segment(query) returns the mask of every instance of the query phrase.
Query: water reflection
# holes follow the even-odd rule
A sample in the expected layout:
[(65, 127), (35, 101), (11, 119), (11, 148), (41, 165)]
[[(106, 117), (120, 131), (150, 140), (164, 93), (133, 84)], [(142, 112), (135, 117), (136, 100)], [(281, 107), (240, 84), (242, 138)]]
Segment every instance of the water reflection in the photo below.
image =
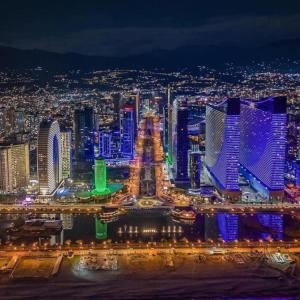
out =
[(263, 239), (267, 239), (271, 238), (275, 240), (282, 240), (283, 238), (283, 216), (280, 214), (266, 214), (259, 213), (257, 216), (259, 222), (262, 227), (267, 229), (266, 232), (262, 231), (261, 233), (260, 231), (260, 238)]
[(235, 214), (222, 213), (218, 213), (217, 215), (218, 227), (221, 238), (226, 242), (231, 242), (239, 239), (239, 215)]
[(108, 235), (107, 234), (107, 223), (103, 223), (99, 218), (95, 217), (95, 226), (96, 236), (95, 234), (96, 240), (103, 240), (107, 239)]
[(300, 220), (288, 214), (270, 213), (244, 214), (219, 213), (212, 215), (198, 214), (194, 223), (190, 225), (182, 223), (174, 222), (168, 210), (137, 210), (121, 216), (117, 221), (109, 223), (102, 222), (99, 216), (87, 215), (58, 214), (34, 216), (44, 220), (54, 219), (61, 220), (63, 230), (58, 233), (54, 231), (47, 235), (42, 227), (33, 228), (33, 234), (24, 231), (23, 225), (25, 220), (31, 217), (27, 215), (0, 215), (0, 237), (2, 242), (11, 241), (16, 241), (16, 243), (48, 240), (50, 244), (59, 243), (63, 243), (68, 240), (75, 241), (81, 240), (86, 242), (106, 240), (108, 239), (114, 242), (120, 242), (133, 241), (137, 242), (179, 240), (187, 239), (193, 241), (201, 240), (203, 241), (223, 239), (226, 242), (249, 239), (250, 240), (292, 240), (300, 236)]

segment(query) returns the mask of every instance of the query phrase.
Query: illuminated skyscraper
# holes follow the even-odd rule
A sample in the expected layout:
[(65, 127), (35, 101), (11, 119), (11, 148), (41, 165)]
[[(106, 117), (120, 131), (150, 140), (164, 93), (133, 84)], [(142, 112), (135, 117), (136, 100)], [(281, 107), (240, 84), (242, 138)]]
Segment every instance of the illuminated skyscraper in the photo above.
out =
[(84, 160), (93, 162), (94, 156), (94, 115), (92, 107), (85, 107), (82, 109), (76, 109), (74, 113), (74, 123), (75, 145), (75, 156), (77, 160)]
[(240, 158), (241, 172), (254, 188), (264, 196), (268, 198), (283, 196), (284, 182), (285, 153), (286, 145), (286, 97), (274, 97), (259, 101), (243, 100), (241, 103), (241, 133)]
[(164, 149), (167, 153), (168, 151), (168, 107), (166, 106), (164, 106), (163, 111), (163, 143)]
[(25, 123), (25, 116), (24, 111), (20, 110), (17, 110), (15, 113), (15, 131), (16, 133), (20, 133), (24, 131)]
[(286, 154), (287, 160), (291, 161), (296, 160), (300, 160), (300, 106), (299, 101), (295, 100), (287, 106), (287, 141)]
[(236, 98), (228, 99), (217, 105), (213, 105), (211, 104), (206, 106), (206, 135), (205, 164), (212, 180), (218, 189), (224, 196), (228, 196), (232, 199), (236, 199), (240, 196), (238, 180), (239, 179), (238, 168), (239, 155), (240, 137), (240, 100)]
[(106, 189), (106, 160), (100, 157), (99, 158), (95, 158), (95, 171), (94, 169), (95, 175), (95, 191), (98, 193), (104, 192)]
[(173, 141), (172, 150), (172, 156), (173, 162), (174, 176), (176, 181), (188, 181), (188, 149), (189, 145), (188, 136), (188, 111), (185, 99), (181, 102), (178, 98), (174, 100), (172, 114), (173, 112), (172, 121), (172, 143)]
[(126, 105), (121, 109), (120, 114), (120, 147), (121, 155), (126, 158), (131, 159), (133, 158), (134, 152), (134, 135), (135, 129), (134, 122), (135, 124), (134, 115), (134, 111), (132, 106), (130, 105)]
[(61, 153), (62, 173), (62, 178), (67, 178), (71, 177), (72, 161), (72, 137), (71, 130), (64, 129), (60, 131), (61, 149)]
[(168, 139), (167, 143), (168, 147), (168, 159), (170, 164), (172, 164), (173, 160), (172, 153), (173, 155), (173, 149), (172, 151), (173, 143), (173, 138), (172, 133), (173, 135), (172, 127), (173, 129), (172, 120), (172, 109), (171, 94), (171, 90), (170, 86), (168, 86), (167, 93), (167, 109), (168, 121), (167, 123), (168, 127), (167, 132), (168, 130)]
[(139, 127), (140, 113), (140, 94), (139, 90), (136, 90), (135, 105), (135, 115), (136, 119), (135, 124), (137, 129)]
[(100, 127), (98, 136), (99, 138), (99, 156), (101, 156), (107, 159), (111, 159), (120, 157), (120, 132), (118, 128), (112, 128), (104, 127), (106, 128), (101, 128)]
[(28, 144), (12, 144), (14, 145), (0, 146), (0, 191), (6, 192), (10, 192), (27, 186), (29, 182), (29, 148)]
[(62, 169), (61, 152), (61, 148), (60, 129), (57, 121), (44, 120), (40, 125), (38, 137), (38, 149), (37, 153), (38, 165), (37, 164), (38, 170), (39, 190), (41, 195), (51, 195), (59, 185), (62, 179)]
[[(136, 129), (137, 129), (139, 125), (140, 115), (141, 104), (140, 101), (140, 91), (137, 89), (135, 89), (133, 93), (134, 94), (129, 95), (129, 96), (126, 102), (125, 106), (128, 105), (132, 106), (134, 115), (134, 124)], [(134, 133), (136, 137), (137, 131), (137, 130)]]
[(106, 158), (111, 158), (112, 156), (113, 138), (113, 131), (109, 128), (101, 128), (99, 131), (99, 155)]

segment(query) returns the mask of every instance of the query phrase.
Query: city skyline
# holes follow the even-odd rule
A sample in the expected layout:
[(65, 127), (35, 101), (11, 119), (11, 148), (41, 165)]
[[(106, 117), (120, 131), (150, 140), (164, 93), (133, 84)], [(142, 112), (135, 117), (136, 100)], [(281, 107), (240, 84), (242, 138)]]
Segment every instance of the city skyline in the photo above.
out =
[(0, 15), (0, 299), (60, 299), (64, 297), (86, 299), (271, 299), (298, 299), (300, 294), (300, 19), (300, 5), (295, 1), (220, 1), (204, 2), (192, 0), (180, 1), (94, 0), (83, 2), (65, 0), (45, 2), (30, 0), (2, 2)]

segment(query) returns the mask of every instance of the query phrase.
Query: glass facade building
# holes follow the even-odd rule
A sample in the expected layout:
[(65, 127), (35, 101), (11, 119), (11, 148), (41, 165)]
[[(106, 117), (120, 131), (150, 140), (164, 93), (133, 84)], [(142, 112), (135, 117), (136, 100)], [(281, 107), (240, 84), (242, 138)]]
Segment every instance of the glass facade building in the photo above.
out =
[(120, 155), (119, 151), (120, 149), (120, 132), (118, 128), (112, 128), (107, 127), (103, 128), (99, 128), (99, 155), (107, 159), (118, 158)]
[(120, 112), (120, 151), (122, 156), (129, 159), (132, 159), (134, 155), (134, 146), (135, 126), (134, 111), (133, 106), (129, 105), (125, 105)]
[(216, 185), (219, 188), (224, 191), (239, 191), (238, 178), (239, 180), (238, 168), (240, 141), (240, 100), (236, 98), (228, 99), (217, 105), (207, 105), (206, 110), (206, 135), (205, 164), (212, 180)]
[(92, 107), (85, 107), (82, 109), (76, 109), (74, 113), (74, 123), (75, 145), (75, 156), (77, 160), (84, 160), (93, 162), (94, 158), (94, 115)]
[(284, 188), (284, 174), (285, 162), (286, 140), (286, 123), (287, 119), (286, 110), (286, 97), (272, 97), (260, 101), (244, 100), (241, 101), (241, 133), (240, 156), (240, 168), (243, 175), (258, 192), (266, 197), (279, 196), (276, 192), (281, 192)]
[(61, 145), (61, 151), (62, 171), (62, 177), (65, 178), (69, 178), (71, 177), (72, 163), (72, 134), (71, 130), (66, 129), (62, 129), (60, 133)]
[(51, 195), (58, 186), (62, 179), (62, 172), (61, 149), (60, 128), (57, 121), (45, 120), (40, 125), (38, 137), (38, 146), (37, 153), (38, 163), (37, 167), (38, 171), (39, 189), (41, 195)]
[(29, 177), (30, 173), (29, 166), (29, 145), (26, 143), (22, 144), (0, 145), (0, 192), (11, 192), (27, 186), (29, 182)]
[(174, 174), (175, 180), (180, 181), (188, 181), (188, 152), (189, 148), (188, 131), (188, 109), (186, 105), (186, 100), (180, 101), (179, 99), (175, 99), (173, 105), (172, 114), (173, 112), (172, 121), (172, 152)]
[(106, 189), (106, 161), (102, 158), (100, 157), (95, 159), (95, 171), (94, 169), (95, 175), (94, 174), (95, 179), (95, 191), (98, 193), (104, 192)]

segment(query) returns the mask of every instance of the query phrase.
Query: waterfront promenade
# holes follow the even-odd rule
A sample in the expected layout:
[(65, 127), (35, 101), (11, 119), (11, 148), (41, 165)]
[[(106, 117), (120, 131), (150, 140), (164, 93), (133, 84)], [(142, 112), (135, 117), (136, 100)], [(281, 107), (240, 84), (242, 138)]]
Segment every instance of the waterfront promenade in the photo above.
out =
[[(128, 210), (137, 209), (146, 209), (150, 210), (153, 208), (167, 208), (171, 209), (175, 206), (171, 204), (143, 208), (135, 206), (106, 205), (102, 204), (59, 204), (30, 204), (25, 206), (20, 204), (0, 204), (0, 214), (31, 213), (65, 213), (88, 214), (100, 213), (103, 207), (118, 208), (123, 208)], [(276, 204), (207, 204), (191, 205), (198, 213), (215, 213), (219, 211), (221, 212), (242, 213), (249, 213), (261, 211), (295, 213), (300, 210), (300, 204), (284, 203), (280, 203)]]

